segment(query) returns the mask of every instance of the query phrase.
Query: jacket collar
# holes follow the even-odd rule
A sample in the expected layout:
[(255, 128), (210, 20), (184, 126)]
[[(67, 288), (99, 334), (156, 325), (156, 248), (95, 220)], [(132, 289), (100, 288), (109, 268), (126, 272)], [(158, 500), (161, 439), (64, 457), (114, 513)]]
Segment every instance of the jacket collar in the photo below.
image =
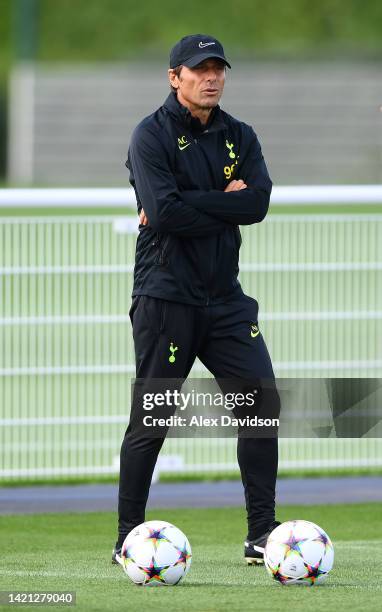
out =
[(194, 134), (208, 132), (213, 132), (228, 129), (223, 119), (222, 112), (218, 104), (213, 110), (206, 125), (202, 125), (199, 119), (193, 117), (187, 108), (180, 104), (175, 93), (171, 92), (164, 103), (164, 107), (171, 116)]

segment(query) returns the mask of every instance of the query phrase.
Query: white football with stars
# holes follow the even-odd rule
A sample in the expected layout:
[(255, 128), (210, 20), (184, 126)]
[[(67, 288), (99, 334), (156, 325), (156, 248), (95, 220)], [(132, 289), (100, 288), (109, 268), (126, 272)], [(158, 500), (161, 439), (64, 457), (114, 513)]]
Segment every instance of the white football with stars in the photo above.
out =
[(304, 585), (309, 586), (318, 585), (325, 581), (333, 565), (334, 559), (334, 549), (330, 538), (322, 528), (311, 522), (303, 520), (291, 520), (283, 523), (273, 530), (268, 538), (264, 552), (264, 560), (266, 568), (271, 577), (282, 585)]
[(184, 577), (190, 569), (192, 555), (190, 543), (184, 533), (172, 524), (164, 521), (154, 520), (143, 523), (132, 530), (125, 539), (121, 551), (121, 564), (126, 574), (135, 584), (143, 586), (168, 586), (177, 585)]

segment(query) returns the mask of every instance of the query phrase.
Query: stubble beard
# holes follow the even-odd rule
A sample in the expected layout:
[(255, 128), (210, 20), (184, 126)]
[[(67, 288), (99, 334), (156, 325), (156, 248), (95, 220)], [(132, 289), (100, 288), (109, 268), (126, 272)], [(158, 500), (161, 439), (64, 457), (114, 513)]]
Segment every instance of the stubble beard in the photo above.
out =
[(220, 94), (213, 100), (209, 101), (211, 102), (202, 101), (199, 107), (200, 109), (205, 111), (210, 110), (216, 107), (219, 103), (221, 96), (221, 94)]

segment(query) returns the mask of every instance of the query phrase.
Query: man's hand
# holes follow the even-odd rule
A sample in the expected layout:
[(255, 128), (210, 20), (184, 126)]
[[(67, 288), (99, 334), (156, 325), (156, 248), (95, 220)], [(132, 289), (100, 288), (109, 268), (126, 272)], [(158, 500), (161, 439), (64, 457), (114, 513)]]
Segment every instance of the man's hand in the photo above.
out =
[(146, 225), (148, 224), (148, 220), (145, 213), (143, 208), (142, 207), (139, 217), (139, 221), (140, 225)]
[(240, 180), (233, 180), (229, 183), (228, 184), (224, 191), (224, 192), (228, 192), (237, 191), (247, 188), (247, 186), (242, 179), (238, 179)]

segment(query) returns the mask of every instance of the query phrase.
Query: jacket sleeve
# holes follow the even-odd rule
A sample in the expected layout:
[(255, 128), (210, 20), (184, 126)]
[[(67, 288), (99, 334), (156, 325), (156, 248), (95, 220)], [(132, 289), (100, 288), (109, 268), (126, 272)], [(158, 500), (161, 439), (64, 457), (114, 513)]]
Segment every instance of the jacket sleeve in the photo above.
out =
[(272, 184), (268, 173), (259, 142), (251, 127), (251, 139), (247, 154), (240, 165), (240, 169), (237, 175), (237, 179), (242, 179), (247, 184), (247, 188), (236, 192), (227, 192), (216, 190), (205, 191), (197, 190), (185, 191), (181, 194), (185, 202), (192, 205), (198, 210), (204, 211), (220, 220), (237, 225), (247, 225), (263, 221), (268, 211)]
[(220, 233), (231, 226), (227, 223), (198, 209), (190, 204), (186, 203), (178, 189), (173, 173), (170, 168), (166, 153), (163, 146), (154, 134), (146, 129), (138, 128), (133, 135), (126, 164), (131, 172), (132, 183), (137, 195), (137, 199), (142, 206), (148, 219), (150, 227), (157, 232), (174, 234), (187, 237), (201, 237)]

